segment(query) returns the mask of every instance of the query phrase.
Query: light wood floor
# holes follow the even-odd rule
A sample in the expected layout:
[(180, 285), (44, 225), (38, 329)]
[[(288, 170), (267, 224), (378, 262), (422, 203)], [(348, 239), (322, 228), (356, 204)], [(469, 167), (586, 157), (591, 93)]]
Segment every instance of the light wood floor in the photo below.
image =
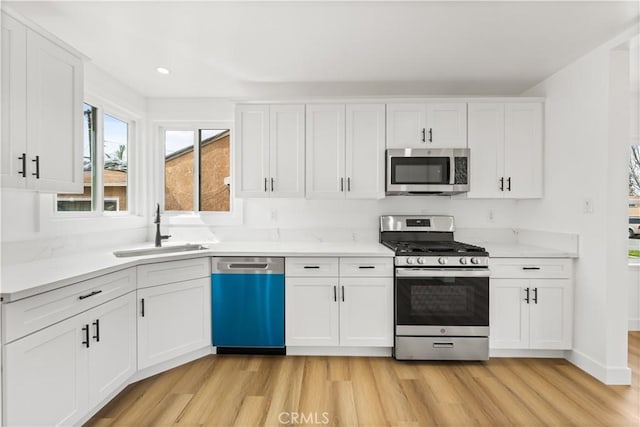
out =
[(564, 360), (554, 359), (513, 359), (495, 358), (486, 363), (434, 362), (399, 362), (389, 358), (273, 356), (209, 356), (131, 385), (89, 421), (88, 426), (193, 426), (218, 425), (231, 426), (323, 424), (353, 426), (529, 426), (640, 426), (640, 332), (629, 333), (629, 361), (633, 374), (632, 386), (606, 386)]

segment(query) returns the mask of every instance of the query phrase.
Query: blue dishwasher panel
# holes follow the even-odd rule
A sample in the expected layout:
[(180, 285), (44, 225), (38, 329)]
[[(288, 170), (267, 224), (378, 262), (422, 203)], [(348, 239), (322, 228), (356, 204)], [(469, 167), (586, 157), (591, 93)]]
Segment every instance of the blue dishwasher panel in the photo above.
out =
[(284, 347), (284, 274), (212, 274), (212, 341), (214, 346), (227, 347)]

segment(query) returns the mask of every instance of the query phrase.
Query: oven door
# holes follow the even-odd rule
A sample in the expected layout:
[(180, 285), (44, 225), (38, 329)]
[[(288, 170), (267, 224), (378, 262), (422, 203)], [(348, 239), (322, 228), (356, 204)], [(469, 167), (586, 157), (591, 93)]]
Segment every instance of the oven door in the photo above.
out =
[(489, 336), (489, 269), (440, 269), (396, 268), (395, 291), (396, 336)]

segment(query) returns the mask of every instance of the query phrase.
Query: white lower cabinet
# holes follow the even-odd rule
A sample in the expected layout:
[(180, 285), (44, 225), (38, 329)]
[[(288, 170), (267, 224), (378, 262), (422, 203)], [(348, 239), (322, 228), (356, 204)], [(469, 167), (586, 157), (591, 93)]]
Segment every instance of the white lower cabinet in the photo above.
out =
[(550, 260), (532, 259), (526, 260), (510, 259), (496, 261), (491, 259), (492, 275), (490, 289), (490, 347), (494, 349), (516, 349), (559, 350), (572, 349), (573, 281), (571, 275), (571, 261), (562, 259)]
[(89, 364), (89, 408), (94, 407), (100, 403), (129, 379), (137, 371), (136, 356), (137, 352), (136, 343), (136, 302), (135, 291), (111, 301), (93, 309), (88, 319), (90, 330), (92, 331)]
[[(381, 277), (380, 271), (392, 271), (385, 265), (393, 262), (391, 258), (379, 259), (375, 262), (368, 258), (287, 258), (285, 272), (293, 271), (296, 276), (286, 275), (285, 296), (286, 318), (286, 346), (350, 346), (391, 347), (393, 343), (393, 276)], [(359, 277), (351, 277), (351, 271), (358, 268), (357, 263), (362, 269)], [(349, 272), (347, 278), (340, 275), (343, 270)], [(333, 264), (333, 268), (326, 267), (328, 263)]]
[(140, 289), (138, 289), (138, 368), (143, 369), (187, 353), (211, 345), (211, 303), (210, 299), (211, 279), (207, 277), (195, 279)]
[(135, 358), (135, 292), (127, 294), (5, 345), (3, 359), (5, 405), (3, 413), (5, 426), (68, 425), (76, 423), (89, 411), (129, 379), (136, 369)]

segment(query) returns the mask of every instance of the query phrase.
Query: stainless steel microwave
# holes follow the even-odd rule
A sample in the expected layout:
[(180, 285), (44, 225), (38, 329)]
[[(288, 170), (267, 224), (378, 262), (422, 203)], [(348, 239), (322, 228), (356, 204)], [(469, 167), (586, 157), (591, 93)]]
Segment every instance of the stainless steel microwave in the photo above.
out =
[(392, 195), (433, 194), (448, 195), (461, 193), (469, 191), (469, 149), (463, 148), (409, 149), (388, 149), (386, 157), (386, 195)]

